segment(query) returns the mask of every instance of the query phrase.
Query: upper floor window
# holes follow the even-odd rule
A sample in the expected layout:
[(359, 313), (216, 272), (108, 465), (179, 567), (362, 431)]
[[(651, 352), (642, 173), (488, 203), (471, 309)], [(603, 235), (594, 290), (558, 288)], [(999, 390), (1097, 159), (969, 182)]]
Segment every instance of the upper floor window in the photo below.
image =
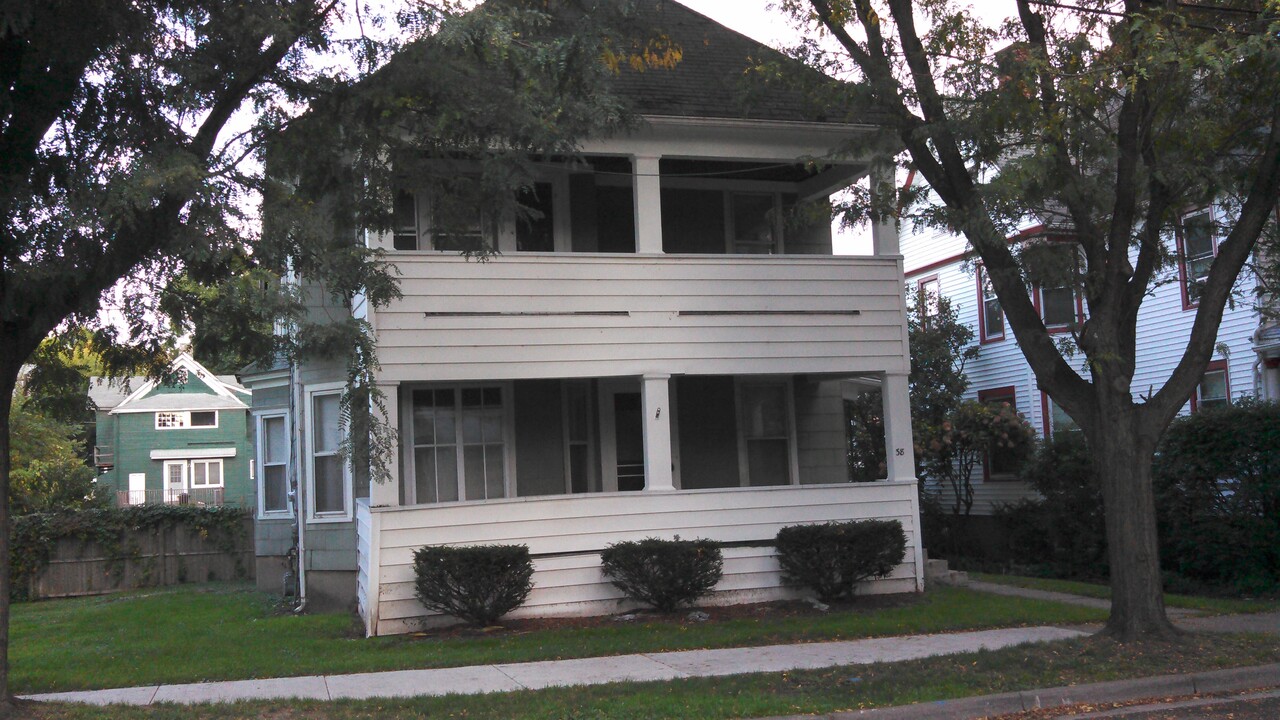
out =
[(393, 210), (393, 249), (398, 250), (413, 250), (474, 251), (483, 247), (484, 241), (480, 212), (476, 210), (473, 216), (466, 212), (456, 213), (467, 218), (460, 221), (455, 218), (447, 224), (443, 219), (444, 213), (432, 212), (428, 202), (416, 194), (401, 190), (396, 193)]
[(1005, 325), (1003, 312), (998, 297), (984, 267), (980, 265), (978, 271), (979, 314), (980, 336), (981, 342), (990, 342), (1004, 339), (1005, 334)]
[(940, 281), (937, 275), (922, 279), (917, 282), (917, 300), (919, 304), (917, 310), (922, 318), (934, 318), (940, 313), (941, 302)]
[(1206, 207), (1182, 216), (1178, 235), (1179, 241), (1179, 267), (1182, 290), (1184, 309), (1189, 309), (1197, 306), (1217, 250), (1216, 224), (1212, 207)]
[(214, 428), (218, 428), (218, 411), (162, 411), (155, 414), (155, 429)]
[(1038, 296), (1037, 300), (1041, 317), (1044, 324), (1050, 331), (1068, 329), (1077, 322), (1077, 295), (1072, 287), (1042, 287), (1037, 289)]
[(1230, 394), (1228, 368), (1226, 360), (1215, 360), (1208, 364), (1201, 381), (1191, 398), (1191, 406), (1192, 412), (1207, 408), (1224, 406), (1230, 403)]
[(781, 232), (778, 226), (780, 215), (780, 197), (774, 193), (730, 193), (730, 217), (732, 221), (730, 231), (732, 252), (742, 254), (773, 254), (781, 252), (780, 242)]

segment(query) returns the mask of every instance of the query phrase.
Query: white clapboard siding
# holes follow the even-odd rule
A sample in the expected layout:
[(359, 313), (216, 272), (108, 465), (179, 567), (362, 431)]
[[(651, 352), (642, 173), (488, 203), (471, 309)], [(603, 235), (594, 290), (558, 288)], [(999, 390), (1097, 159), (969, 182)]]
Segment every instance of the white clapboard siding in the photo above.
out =
[(696, 374), (866, 372), (905, 370), (901, 268), (897, 258), (816, 256), (534, 255), (507, 254), (481, 262), (446, 253), (392, 253), (403, 297), (374, 312), (383, 380), (390, 382), (552, 377), (591, 377), (662, 372)]
[(414, 593), (413, 552), (424, 545), (463, 545), (514, 543), (527, 545), (535, 559), (534, 589), (526, 603), (512, 616), (588, 615), (615, 612), (633, 606), (601, 575), (598, 552), (611, 543), (653, 537), (707, 538), (724, 543), (753, 543), (725, 548), (724, 577), (708, 603), (761, 601), (796, 596), (795, 590), (784, 588), (771, 542), (780, 528), (789, 525), (856, 519), (896, 519), (902, 523), (909, 543), (905, 561), (887, 578), (867, 583), (861, 593), (912, 591), (919, 587), (920, 571), (915, 560), (919, 540), (914, 511), (915, 483), (868, 483), (664, 492), (610, 493), (368, 509), (364, 500), (359, 514), (369, 513), (369, 523), (358, 523), (360, 532), (373, 532), (370, 554), (361, 553), (361, 562), (375, 563), (359, 576), (378, 579), (362, 588), (361, 609), (371, 635), (404, 632), (441, 620), (419, 605)]

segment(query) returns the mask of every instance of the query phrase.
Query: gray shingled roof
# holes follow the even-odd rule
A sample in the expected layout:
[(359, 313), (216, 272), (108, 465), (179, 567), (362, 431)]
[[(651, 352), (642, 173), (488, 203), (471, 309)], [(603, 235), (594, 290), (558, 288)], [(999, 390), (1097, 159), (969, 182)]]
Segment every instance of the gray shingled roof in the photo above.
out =
[[(835, 86), (835, 81), (765, 45), (730, 29), (672, 0), (643, 0), (639, 5), (637, 19), (642, 32), (656, 32), (671, 38), (682, 50), (682, 59), (672, 70), (652, 69), (640, 72), (624, 68), (617, 81), (617, 88), (637, 112), (651, 115), (784, 121), (847, 122), (874, 122), (871, 114), (819, 106), (805, 93), (794, 88), (797, 83), (825, 83)], [(751, 63), (778, 62), (794, 71), (796, 82), (774, 83), (766, 87), (743, 74)]]

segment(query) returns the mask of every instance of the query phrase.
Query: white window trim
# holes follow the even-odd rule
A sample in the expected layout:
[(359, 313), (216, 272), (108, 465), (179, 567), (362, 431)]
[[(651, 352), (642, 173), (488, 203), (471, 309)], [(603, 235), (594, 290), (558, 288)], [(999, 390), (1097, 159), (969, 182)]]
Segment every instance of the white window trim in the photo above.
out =
[(726, 254), (731, 255), (741, 254), (756, 255), (761, 253), (739, 253), (737, 249), (737, 230), (734, 215), (734, 197), (740, 195), (767, 195), (772, 196), (772, 227), (774, 250), (768, 255), (779, 255), (786, 254), (786, 239), (784, 230), (783, 205), (782, 199), (783, 193), (777, 190), (758, 190), (730, 189), (724, 191), (724, 214)]
[[(155, 429), (160, 430), (201, 430), (218, 429), (220, 425), (220, 412), (217, 410), (182, 410), (178, 411), (155, 411), (154, 417)], [(214, 413), (214, 424), (210, 425), (192, 426), (190, 417), (192, 412), (210, 412)], [(176, 426), (161, 426), (160, 421), (160, 415), (175, 415), (179, 417), (181, 424)]]
[(166, 492), (171, 489), (170, 482), (170, 467), (176, 466), (182, 468), (182, 480), (180, 492), (186, 492), (189, 488), (189, 480), (190, 470), (187, 459), (179, 460), (164, 460), (162, 468), (162, 481), (161, 486), (162, 492)]
[[(225, 487), (225, 467), (221, 458), (206, 458), (204, 459), (193, 459), (188, 461), (188, 469), (187, 471), (189, 489), (220, 489)], [(195, 478), (194, 468), (197, 463), (204, 463), (206, 466), (206, 480), (208, 476), (208, 467), (215, 463), (218, 467), (218, 476), (219, 480), (217, 484), (208, 484), (198, 485), (194, 482)]]
[[(342, 464), (344, 485), (344, 509), (340, 511), (317, 513), (315, 507), (314, 462), (315, 457), (313, 449), (314, 433), (314, 399), (318, 396), (335, 394), (341, 396), (346, 386), (344, 382), (331, 382), (305, 386), (306, 403), (304, 407), (305, 425), (305, 463), (306, 475), (305, 488), (307, 512), (306, 521), (313, 524), (348, 522), (353, 519), (353, 485), (350, 458), (346, 458)], [(343, 435), (350, 429), (343, 429)]]
[(258, 519), (291, 518), (295, 515), (294, 500), (289, 494), (290, 460), (293, 452), (288, 453), (285, 462), (286, 494), (285, 511), (267, 511), (264, 506), (265, 498), (265, 489), (263, 485), (266, 475), (265, 471), (266, 467), (264, 449), (265, 444), (262, 433), (264, 420), (279, 418), (283, 420), (286, 428), (286, 439), (291, 446), (292, 431), (289, 426), (289, 419), (287, 410), (275, 410), (255, 413), (255, 452), (257, 469), (255, 483), (257, 495), (257, 515)]
[(734, 395), (734, 409), (739, 461), (739, 479), (741, 487), (752, 487), (749, 483), (750, 477), (748, 463), (749, 456), (744, 425), (742, 421), (742, 390), (744, 385), (780, 384), (784, 386), (788, 436), (788, 455), (789, 485), (799, 485), (798, 445), (794, 393), (794, 382), (790, 376), (739, 376), (735, 378)]
[(584, 394), (587, 437), (585, 441), (587, 461), (586, 492), (581, 494), (591, 494), (599, 484), (599, 471), (597, 430), (594, 418), (591, 387), (590, 381), (585, 379), (568, 379), (561, 382), (561, 420), (563, 432), (563, 444), (565, 487), (564, 495), (574, 495), (572, 484), (571, 449), (573, 442), (570, 438), (570, 428), (569, 385), (577, 383), (581, 384)]
[[(401, 407), (401, 453), (402, 485), (405, 505), (422, 505), (432, 507), (447, 504), (485, 502), (490, 500), (462, 500), (427, 503), (418, 503), (416, 496), (416, 473), (413, 437), (413, 413), (412, 396), (414, 390), (438, 390), (447, 389), (456, 392), (468, 388), (500, 387), (503, 394), (502, 420), (504, 477), (503, 481), (504, 497), (491, 500), (502, 500), (516, 498), (516, 492), (514, 397), (512, 381), (500, 382), (432, 383), (403, 384)], [(465, 477), (459, 463), (459, 499), (465, 495)], [(461, 433), (460, 423), (456, 432)], [(460, 440), (457, 445), (462, 446)]]

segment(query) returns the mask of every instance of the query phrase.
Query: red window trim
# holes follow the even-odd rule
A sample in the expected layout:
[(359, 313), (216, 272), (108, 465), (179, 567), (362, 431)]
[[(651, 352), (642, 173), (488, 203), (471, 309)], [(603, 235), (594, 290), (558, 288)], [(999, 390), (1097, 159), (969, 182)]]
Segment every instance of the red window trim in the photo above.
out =
[(1007, 319), (1001, 309), (1002, 321), (1002, 332), (998, 335), (988, 335), (986, 321), (986, 304), (983, 289), (983, 279), (985, 275), (985, 268), (982, 264), (978, 264), (976, 273), (977, 285), (976, 289), (977, 297), (979, 334), (980, 344), (989, 344), (1004, 341), (1008, 333)]
[[(1017, 386), (1013, 385), (978, 390), (978, 402), (985, 403), (1007, 402), (1016, 412), (1017, 408)], [(990, 470), (990, 457), (985, 457), (982, 464), (983, 482), (1001, 482), (1018, 479), (1011, 474), (1006, 473), (993, 476)]]
[[(1213, 205), (1194, 208), (1180, 214), (1174, 230), (1175, 234), (1179, 274), (1179, 282), (1183, 311), (1198, 309), (1198, 302), (1191, 299), (1188, 285), (1187, 256), (1185, 248), (1183, 228), (1183, 221), (1187, 217), (1208, 209), (1212, 221), (1214, 214)], [(1214, 259), (1218, 256), (1219, 239), (1215, 230), (1211, 236), (1211, 241)]]
[(937, 274), (933, 274), (928, 276), (917, 279), (915, 285), (917, 298), (921, 297), (923, 293), (923, 288), (926, 283), (935, 282), (938, 286), (938, 296), (940, 301), (941, 297), (940, 276)]
[[(1225, 396), (1230, 403), (1231, 395), (1230, 373), (1227, 359), (1211, 360), (1205, 367), (1204, 374), (1215, 371), (1223, 371)], [(1192, 413), (1199, 411), (1200, 397), (1200, 383), (1197, 384), (1190, 398), (1190, 408)]]

